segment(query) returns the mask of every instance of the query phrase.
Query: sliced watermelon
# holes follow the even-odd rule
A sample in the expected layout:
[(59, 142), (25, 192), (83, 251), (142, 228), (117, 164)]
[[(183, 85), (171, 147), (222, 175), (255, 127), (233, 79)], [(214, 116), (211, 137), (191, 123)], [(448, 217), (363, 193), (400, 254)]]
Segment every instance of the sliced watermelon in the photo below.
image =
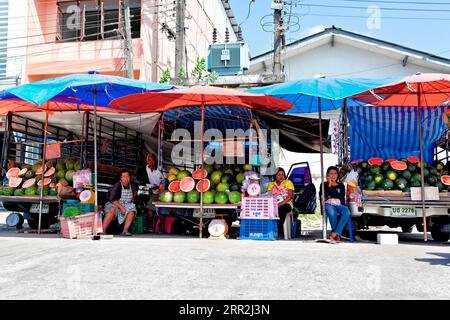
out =
[(191, 177), (185, 177), (181, 180), (180, 185), (180, 190), (184, 192), (189, 192), (193, 190), (195, 186), (195, 182), (193, 178)]
[(44, 177), (49, 177), (55, 174), (56, 169), (53, 167), (51, 167), (45, 172)]
[(174, 181), (173, 181), (169, 184), (168, 189), (169, 191), (174, 192), (179, 192), (181, 190), (180, 187), (181, 182), (177, 180), (176, 180)]
[(206, 178), (208, 174), (209, 173), (205, 170), (198, 169), (193, 172), (192, 177), (196, 180), (200, 180)]
[(387, 159), (386, 162), (390, 164), (394, 161), (397, 161), (397, 159), (393, 158), (389, 158), (391, 159)]
[(15, 168), (10, 168), (6, 174), (7, 178), (9, 179), (13, 177), (17, 177), (19, 176), (21, 171), (20, 168), (14, 167)]
[(18, 188), (22, 182), (23, 179), (19, 177), (11, 177), (10, 179), (9, 177), (8, 186), (11, 188)]
[(25, 189), (29, 188), (35, 185), (36, 182), (34, 178), (32, 178), (27, 180), (23, 183), (22, 187)]
[(28, 171), (28, 169), (26, 168), (24, 168), (20, 170), (19, 177), (24, 177)]
[(374, 165), (381, 166), (383, 163), (384, 162), (383, 159), (379, 158), (375, 158), (377, 157), (373, 158), (372, 158), (368, 160), (368, 162), (370, 165)]
[(40, 186), (44, 185), (45, 186), (49, 185), (51, 183), (51, 179), (49, 178), (45, 178), (42, 180), (38, 181), (37, 185)]
[(44, 166), (40, 166), (36, 171), (35, 173), (36, 175), (40, 175), (47, 170), (47, 166), (45, 164)]
[(196, 186), (196, 190), (199, 192), (205, 192), (209, 190), (211, 185), (211, 182), (207, 179), (203, 179), (199, 181), (198, 181)]
[(450, 175), (445, 175), (441, 176), (441, 182), (445, 185), (450, 186)]
[(406, 170), (408, 166), (405, 162), (401, 161), (392, 161), (390, 164), (390, 165), (393, 169), (401, 171)]
[(408, 162), (409, 162), (413, 164), (415, 164), (419, 163), (420, 159), (418, 157), (414, 156), (410, 156), (407, 158)]

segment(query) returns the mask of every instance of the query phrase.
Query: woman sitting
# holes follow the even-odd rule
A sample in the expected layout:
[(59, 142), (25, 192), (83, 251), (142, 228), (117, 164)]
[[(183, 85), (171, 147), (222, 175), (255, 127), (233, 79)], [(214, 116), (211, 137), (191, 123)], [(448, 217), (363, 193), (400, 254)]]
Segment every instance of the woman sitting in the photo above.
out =
[(266, 191), (271, 191), (274, 196), (278, 202), (278, 213), (279, 217), (278, 224), (278, 232), (279, 238), (284, 237), (283, 225), (287, 214), (292, 211), (293, 207), (293, 202), (294, 186), (291, 181), (286, 179), (286, 174), (283, 168), (278, 168), (278, 169), (274, 177), (274, 181), (269, 184)]
[(121, 225), (125, 222), (122, 235), (127, 236), (131, 236), (129, 229), (132, 223), (136, 213), (136, 208), (134, 202), (138, 189), (137, 187), (131, 184), (131, 172), (125, 169), (120, 172), (120, 181), (115, 184), (112, 189), (109, 200), (105, 205), (104, 211), (106, 214), (103, 223), (103, 225), (105, 232), (112, 221), (117, 217), (119, 225)]
[[(339, 241), (341, 240), (342, 232), (348, 222), (350, 215), (349, 209), (345, 204), (345, 185), (339, 181), (339, 175), (337, 167), (332, 166), (327, 169), (326, 177), (326, 181), (323, 186), (325, 194), (325, 211), (330, 222), (332, 231), (329, 237), (330, 240)], [(322, 196), (322, 187), (319, 194)]]

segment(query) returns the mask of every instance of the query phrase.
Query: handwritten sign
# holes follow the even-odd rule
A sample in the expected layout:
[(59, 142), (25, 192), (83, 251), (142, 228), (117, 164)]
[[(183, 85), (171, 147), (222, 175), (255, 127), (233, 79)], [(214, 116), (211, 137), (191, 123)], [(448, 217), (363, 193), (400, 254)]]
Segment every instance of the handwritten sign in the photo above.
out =
[(47, 159), (54, 159), (61, 158), (61, 151), (60, 144), (58, 143), (51, 143), (46, 146), (46, 150), (45, 157)]
[[(438, 187), (424, 187), (424, 192), (425, 200), (427, 200), (434, 201), (439, 200), (439, 191)], [(411, 200), (416, 201), (420, 201), (422, 200), (421, 193), (421, 188), (419, 187), (411, 187)]]

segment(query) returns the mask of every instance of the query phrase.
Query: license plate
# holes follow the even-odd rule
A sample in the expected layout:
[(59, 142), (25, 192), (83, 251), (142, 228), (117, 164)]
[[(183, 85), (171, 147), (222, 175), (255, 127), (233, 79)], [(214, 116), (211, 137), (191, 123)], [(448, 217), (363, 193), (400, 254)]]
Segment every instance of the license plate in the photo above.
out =
[(401, 217), (416, 217), (416, 208), (412, 207), (391, 207), (391, 212), (392, 216)]
[[(30, 211), (30, 213), (39, 213), (40, 205), (41, 204), (32, 204)], [(43, 204), (42, 207), (42, 213), (49, 213), (49, 204)]]

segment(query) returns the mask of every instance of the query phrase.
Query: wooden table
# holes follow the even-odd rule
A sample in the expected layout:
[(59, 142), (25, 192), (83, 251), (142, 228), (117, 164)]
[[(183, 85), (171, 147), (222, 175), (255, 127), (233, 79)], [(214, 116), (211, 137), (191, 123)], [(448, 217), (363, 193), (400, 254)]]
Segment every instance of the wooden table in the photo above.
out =
[[(165, 202), (153, 202), (153, 205), (157, 208), (171, 208), (192, 209), (200, 209), (201, 207), (202, 206), (198, 203), (185, 203)], [(240, 203), (236, 204), (203, 204), (203, 208), (206, 209), (237, 209), (240, 207)]]

